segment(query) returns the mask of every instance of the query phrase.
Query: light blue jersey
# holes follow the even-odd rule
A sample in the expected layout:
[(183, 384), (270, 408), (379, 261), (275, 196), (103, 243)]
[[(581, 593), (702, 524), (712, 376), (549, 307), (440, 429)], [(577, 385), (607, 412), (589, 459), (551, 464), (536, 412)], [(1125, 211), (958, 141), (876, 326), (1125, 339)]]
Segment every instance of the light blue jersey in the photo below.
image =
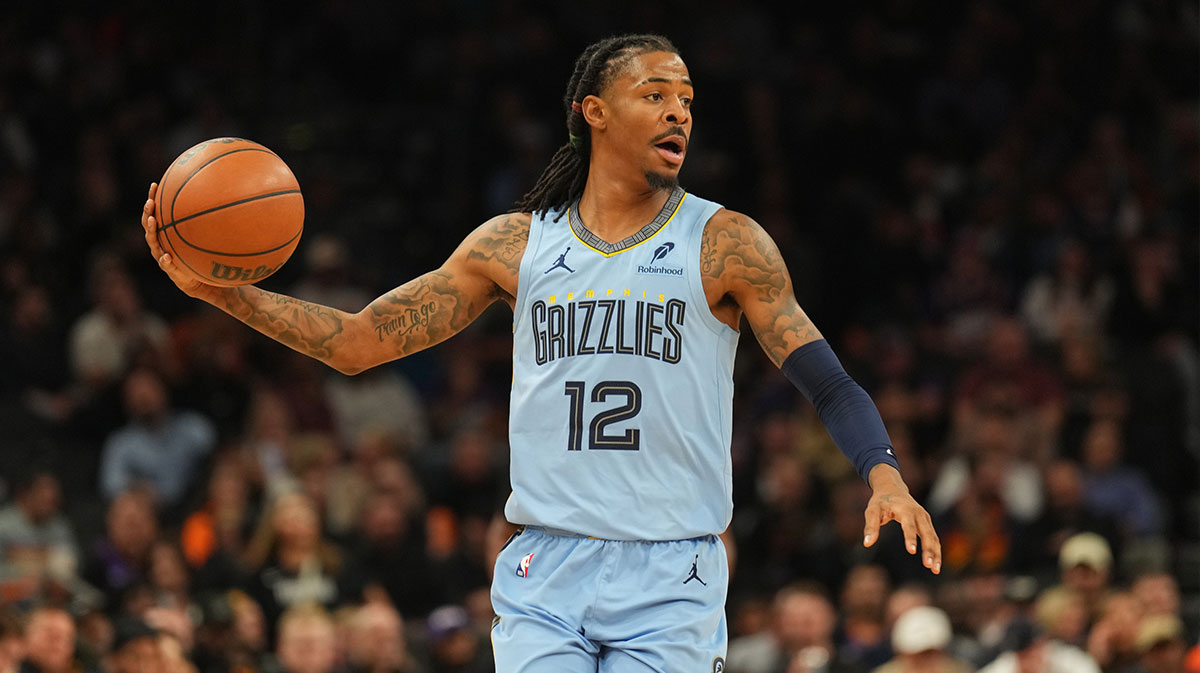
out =
[(738, 332), (717, 320), (707, 305), (700, 273), (701, 240), (705, 223), (721, 206), (676, 189), (658, 216), (634, 235), (614, 245), (601, 240), (586, 229), (574, 208), (554, 223), (555, 212), (534, 215), (520, 268), (514, 316), (514, 365), (510, 413), (511, 479), (513, 492), (504, 510), (508, 521), (614, 540), (677, 540), (721, 533), (732, 515), (732, 471), (730, 451), (732, 424), (733, 368)]

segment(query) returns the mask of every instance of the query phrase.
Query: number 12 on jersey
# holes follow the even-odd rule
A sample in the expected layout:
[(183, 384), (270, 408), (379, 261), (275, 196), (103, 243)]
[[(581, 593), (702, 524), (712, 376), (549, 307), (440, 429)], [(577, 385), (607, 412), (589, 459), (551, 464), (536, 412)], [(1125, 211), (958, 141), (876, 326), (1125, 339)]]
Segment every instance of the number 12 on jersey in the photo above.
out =
[(624, 404), (595, 413), (585, 430), (585, 418), (586, 384), (581, 381), (567, 381), (564, 393), (569, 399), (570, 408), (568, 444), (567, 451), (581, 451), (583, 438), (586, 431), (589, 450), (640, 450), (640, 429), (627, 427), (622, 434), (611, 434), (605, 429), (608, 425), (631, 419), (639, 414), (642, 404), (642, 394), (640, 388), (632, 381), (602, 381), (592, 388), (590, 399), (592, 403), (606, 402), (611, 397), (624, 397)]

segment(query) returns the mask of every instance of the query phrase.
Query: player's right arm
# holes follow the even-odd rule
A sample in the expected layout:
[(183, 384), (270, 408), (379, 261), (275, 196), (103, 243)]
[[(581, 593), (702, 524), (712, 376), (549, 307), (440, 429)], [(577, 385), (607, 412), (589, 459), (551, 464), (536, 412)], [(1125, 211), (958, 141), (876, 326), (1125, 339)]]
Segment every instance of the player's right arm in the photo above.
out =
[(407, 282), (372, 301), (367, 307), (354, 314), (250, 286), (220, 287), (199, 282), (176, 265), (170, 255), (162, 250), (157, 239), (153, 197), (158, 185), (152, 184), (142, 217), (147, 244), (162, 269), (183, 292), (220, 309), (267, 336), (349, 375), (438, 344), (466, 327), (489, 306), (500, 299), (512, 304), (515, 296), (519, 266), (528, 236), (529, 214), (511, 214), (494, 217), (472, 232), (441, 267)]

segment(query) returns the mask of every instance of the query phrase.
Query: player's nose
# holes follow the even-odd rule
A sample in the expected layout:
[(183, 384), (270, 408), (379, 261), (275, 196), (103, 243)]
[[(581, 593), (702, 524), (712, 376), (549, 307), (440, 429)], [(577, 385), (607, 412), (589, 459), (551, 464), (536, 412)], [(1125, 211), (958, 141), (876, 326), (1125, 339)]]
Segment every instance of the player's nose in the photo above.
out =
[(678, 98), (670, 98), (668, 103), (664, 109), (664, 121), (672, 125), (685, 125), (689, 120), (689, 111)]

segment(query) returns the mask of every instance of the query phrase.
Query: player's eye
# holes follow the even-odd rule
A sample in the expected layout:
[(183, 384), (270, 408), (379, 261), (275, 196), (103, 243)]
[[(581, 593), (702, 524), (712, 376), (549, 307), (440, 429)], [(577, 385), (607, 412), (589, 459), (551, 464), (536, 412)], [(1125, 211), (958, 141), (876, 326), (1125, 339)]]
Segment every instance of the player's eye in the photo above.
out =
[(685, 107), (691, 107), (693, 101), (694, 100), (690, 97), (685, 96), (680, 98), (681, 104)]
[(655, 102), (661, 101), (664, 97), (659, 93), (655, 92), (648, 95), (645, 97)]

